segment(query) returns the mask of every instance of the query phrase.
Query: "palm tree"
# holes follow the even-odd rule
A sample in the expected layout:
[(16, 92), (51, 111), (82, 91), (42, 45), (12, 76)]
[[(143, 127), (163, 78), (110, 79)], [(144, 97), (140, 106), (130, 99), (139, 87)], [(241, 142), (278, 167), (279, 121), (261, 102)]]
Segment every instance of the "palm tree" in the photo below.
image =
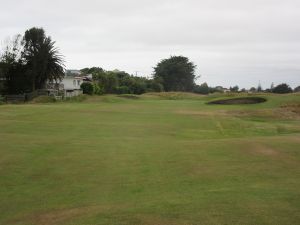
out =
[(31, 82), (32, 86), (32, 91), (39, 89), (44, 88), (47, 81), (54, 81), (61, 80), (64, 75), (65, 69), (63, 56), (59, 52), (59, 51), (55, 46), (55, 42), (51, 40), (51, 37), (47, 37), (43, 28), (32, 28), (27, 30), (23, 39), (24, 43), (24, 47), (23, 56), (26, 66), (27, 75)]

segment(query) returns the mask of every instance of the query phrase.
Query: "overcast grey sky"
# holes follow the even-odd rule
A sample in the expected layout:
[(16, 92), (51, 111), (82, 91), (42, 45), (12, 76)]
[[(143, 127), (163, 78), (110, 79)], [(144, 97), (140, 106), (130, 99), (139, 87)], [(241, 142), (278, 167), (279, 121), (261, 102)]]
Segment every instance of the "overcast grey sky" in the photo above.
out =
[(0, 0), (0, 41), (19, 33), (23, 34), (26, 29), (34, 26), (43, 27), (57, 44), (66, 59), (67, 68), (77, 69), (93, 66), (99, 66), (108, 70), (116, 68), (134, 74), (137, 70), (139, 75), (150, 76), (158, 61), (171, 55), (185, 55), (198, 66), (197, 73), (202, 75), (198, 83), (207, 82), (212, 86), (218, 85), (229, 86), (237, 85), (248, 88), (257, 85), (260, 80), (264, 88), (269, 87), (272, 81), (276, 84), (286, 82), (294, 87), (300, 85), (300, 0), (111, 0), (107, 1), (99, 0), (9, 0)]

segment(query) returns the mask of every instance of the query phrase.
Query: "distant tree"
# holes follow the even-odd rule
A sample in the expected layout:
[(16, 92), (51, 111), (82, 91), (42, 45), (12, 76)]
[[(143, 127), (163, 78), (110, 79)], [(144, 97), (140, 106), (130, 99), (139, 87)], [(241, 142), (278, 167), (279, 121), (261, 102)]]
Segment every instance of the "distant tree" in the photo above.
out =
[(252, 87), (248, 90), (251, 92), (256, 92), (257, 91), (255, 87)]
[(194, 89), (194, 92), (200, 94), (205, 94), (205, 95), (210, 93), (210, 89), (207, 84), (208, 83), (204, 83), (200, 85), (196, 85)]
[(224, 92), (222, 87), (220, 86), (218, 87), (209, 87), (209, 93), (223, 93)]
[(289, 93), (293, 92), (293, 91), (290, 86), (284, 83), (283, 84), (277, 85), (274, 89), (273, 87), (273, 91), (271, 92), (281, 94), (287, 93)]
[(300, 92), (300, 86), (299, 86), (295, 88), (294, 91), (295, 92)]
[(147, 90), (147, 81), (145, 78), (128, 75), (123, 74), (123, 76), (120, 76), (120, 74), (118, 74), (119, 82), (120, 86), (127, 86), (131, 94), (137, 94), (137, 95), (145, 93)]
[(104, 73), (105, 71), (100, 67), (92, 67), (90, 68), (86, 68), (79, 70), (83, 73), (88, 74), (92, 74), (92, 75), (100, 73)]
[(262, 92), (263, 90), (261, 84), (259, 83), (257, 88), (257, 92)]
[(93, 73), (93, 77), (94, 79), (102, 89), (104, 93), (115, 93), (116, 88), (119, 86), (118, 79), (115, 73), (110, 71), (106, 72), (103, 72), (99, 71)]
[(193, 91), (195, 78), (195, 70), (196, 66), (186, 57), (180, 56), (171, 56), (170, 58), (164, 59), (158, 63), (154, 69), (154, 79), (161, 81), (164, 87), (165, 91)]
[(50, 36), (47, 37), (43, 28), (35, 28), (35, 27), (26, 31), (23, 39), (24, 43), (24, 49), (22, 55), (26, 63), (26, 67), (27, 75), (31, 82), (32, 87), (30, 88), (33, 90), (43, 88), (47, 81), (54, 81), (61, 80), (64, 75), (64, 64), (63, 57), (55, 46), (55, 42), (51, 40)]
[(233, 92), (238, 92), (239, 91), (239, 87), (237, 85), (233, 87), (230, 87), (230, 91)]
[(22, 42), (22, 35), (16, 35), (13, 39), (7, 40), (6, 45), (3, 50), (0, 54), (0, 93), (5, 94), (14, 94), (23, 93), (28, 90), (30, 85), (26, 76), (25, 75), (26, 71), (25, 70), (25, 63), (21, 56), (23, 47)]

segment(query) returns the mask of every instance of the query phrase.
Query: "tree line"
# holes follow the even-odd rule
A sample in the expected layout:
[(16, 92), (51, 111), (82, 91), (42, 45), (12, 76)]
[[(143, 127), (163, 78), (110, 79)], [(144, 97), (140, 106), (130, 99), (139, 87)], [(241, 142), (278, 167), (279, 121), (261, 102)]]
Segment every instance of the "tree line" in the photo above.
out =
[(106, 71), (99, 67), (94, 67), (90, 68), (85, 68), (80, 71), (84, 74), (92, 74), (93, 78), (93, 83), (83, 83), (81, 86), (84, 93), (89, 94), (142, 94), (146, 92), (158, 92), (165, 91), (161, 83), (154, 79), (150, 79), (143, 77), (139, 77), (131, 75), (123, 71), (113, 70), (115, 71)]
[[(25, 31), (24, 35), (18, 35), (11, 40), (0, 54), (0, 94), (17, 94), (31, 92), (37, 89), (41, 89), (45, 88), (47, 82), (55, 82), (59, 83), (63, 78), (65, 73), (64, 58), (59, 51), (51, 37), (47, 36), (43, 28), (38, 28), (34, 27)], [(84, 74), (92, 74), (94, 80), (89, 83), (83, 83), (81, 87), (86, 94), (105, 94), (109, 93), (122, 94), (142, 94), (146, 92), (176, 91), (189, 92), (193, 92), (201, 94), (207, 94), (217, 92), (223, 92), (228, 90), (221, 87), (209, 87), (207, 83), (199, 85), (195, 83), (199, 76), (196, 76), (196, 65), (186, 57), (182, 56), (171, 56), (171, 57), (160, 61), (154, 68), (153, 74), (152, 78), (139, 77), (131, 75), (123, 71), (107, 71), (99, 67), (85, 68), (80, 71)], [(275, 87), (272, 85), (269, 89), (263, 90), (260, 84), (257, 88), (252, 88), (249, 90), (241, 89), (237, 86), (230, 87), (229, 92), (260, 92), (289, 93), (295, 91), (300, 91), (300, 86), (293, 90), (286, 84), (281, 84)]]

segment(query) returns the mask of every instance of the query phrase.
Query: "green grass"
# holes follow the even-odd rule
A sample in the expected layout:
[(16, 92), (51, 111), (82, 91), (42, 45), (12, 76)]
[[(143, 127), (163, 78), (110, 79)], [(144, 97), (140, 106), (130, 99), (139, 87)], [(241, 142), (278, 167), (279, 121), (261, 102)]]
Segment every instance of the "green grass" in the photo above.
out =
[(37, 225), (111, 225), (153, 225), (172, 224), (177, 225), (204, 224), (286, 224), (290, 225), (299, 224), (300, 218), (300, 113), (292, 107), (300, 103), (300, 95), (262, 95), (269, 100), (265, 103), (254, 105), (207, 105), (206, 102), (223, 97), (219, 95), (202, 96), (179, 93), (148, 94), (134, 98), (127, 98), (110, 95), (89, 97), (81, 102), (61, 102), (45, 104), (0, 105), (0, 224)]

